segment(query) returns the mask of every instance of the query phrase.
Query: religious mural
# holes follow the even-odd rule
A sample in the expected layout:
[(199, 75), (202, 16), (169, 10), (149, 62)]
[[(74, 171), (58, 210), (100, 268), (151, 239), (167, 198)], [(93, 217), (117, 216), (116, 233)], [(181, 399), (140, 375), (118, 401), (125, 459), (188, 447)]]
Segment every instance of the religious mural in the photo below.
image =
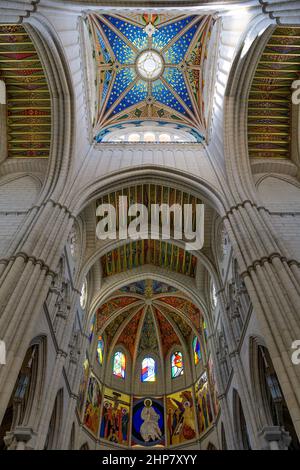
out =
[(93, 434), (97, 435), (99, 427), (100, 422), (101, 400), (101, 391), (100, 384), (92, 372), (89, 381), (84, 416), (83, 423)]
[(111, 442), (124, 445), (129, 445), (129, 430), (130, 408), (130, 396), (107, 388), (105, 388), (103, 402), (102, 417), (100, 431), (100, 437)]
[(198, 380), (195, 385), (196, 412), (198, 421), (199, 433), (201, 434), (207, 430), (213, 421), (212, 407), (211, 403), (211, 399), (209, 391), (207, 374), (205, 371)]
[(215, 416), (217, 416), (220, 408), (219, 401), (217, 397), (218, 396), (218, 392), (215, 377), (214, 365), (211, 357), (210, 356), (208, 363), (208, 369), (209, 381), (211, 393), (212, 400)]
[(98, 336), (96, 352), (96, 358), (99, 365), (101, 365), (103, 364), (104, 350), (105, 346), (103, 337), (101, 336), (102, 335)]
[(89, 363), (87, 357), (85, 357), (85, 359), (83, 363), (82, 372), (79, 389), (78, 395), (78, 399), (77, 404), (80, 414), (80, 416), (83, 409), (83, 406), (85, 397), (85, 393), (87, 385), (89, 373)]
[(134, 397), (133, 403), (132, 422), (132, 433), (131, 442), (132, 446), (138, 445), (143, 446), (165, 446), (164, 407), (163, 397), (148, 397), (144, 398)]
[(196, 438), (195, 411), (194, 403), (191, 389), (186, 389), (188, 390), (178, 392), (167, 396), (166, 401), (167, 423), (167, 441), (168, 445), (177, 445)]
[(117, 343), (123, 345), (130, 353), (132, 358), (134, 357), (135, 347), (135, 342), (140, 322), (142, 315), (143, 311), (142, 309), (133, 317), (132, 317), (123, 330), (119, 337), (117, 341)]
[(98, 308), (97, 313), (97, 330), (99, 330), (113, 313), (118, 310), (123, 308), (137, 301), (138, 299), (134, 297), (130, 297), (122, 296), (123, 297), (118, 297), (111, 299)]
[(164, 315), (162, 315), (154, 303), (155, 307), (155, 313), (157, 321), (159, 328), (161, 338), (161, 342), (164, 356), (165, 357), (173, 346), (181, 343), (172, 324), (167, 319)]
[(179, 310), (187, 316), (198, 330), (200, 329), (200, 323), (202, 316), (200, 311), (192, 302), (187, 299), (176, 296), (169, 296), (167, 297), (160, 297), (159, 300), (169, 305), (175, 309)]

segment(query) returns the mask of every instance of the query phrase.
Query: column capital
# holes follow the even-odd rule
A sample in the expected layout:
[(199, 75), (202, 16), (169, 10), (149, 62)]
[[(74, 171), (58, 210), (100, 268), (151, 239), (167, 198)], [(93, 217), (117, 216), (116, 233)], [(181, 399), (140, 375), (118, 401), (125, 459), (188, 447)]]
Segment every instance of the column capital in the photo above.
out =
[(288, 450), (288, 447), (291, 441), (291, 437), (289, 433), (283, 428), (279, 426), (265, 426), (259, 434), (259, 436), (262, 440), (262, 448), (265, 450)]

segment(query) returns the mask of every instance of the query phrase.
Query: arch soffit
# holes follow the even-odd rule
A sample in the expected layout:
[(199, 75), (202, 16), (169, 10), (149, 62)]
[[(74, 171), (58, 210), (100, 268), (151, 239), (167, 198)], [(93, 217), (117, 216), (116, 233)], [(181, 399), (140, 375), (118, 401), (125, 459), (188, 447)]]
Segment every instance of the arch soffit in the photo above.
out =
[(226, 209), (225, 204), (225, 197), (220, 187), (218, 188), (211, 182), (205, 179), (190, 173), (177, 169), (147, 164), (142, 167), (139, 165), (112, 172), (104, 176), (100, 177), (89, 183), (76, 194), (72, 194), (72, 201), (68, 201), (67, 204), (75, 216), (77, 215), (91, 203), (102, 197), (123, 187), (128, 187), (137, 184), (146, 184), (150, 183), (155, 184), (160, 184), (181, 190), (201, 199), (205, 203), (214, 208), (221, 216), (225, 214)]
[[(257, 29), (261, 23), (261, 19), (254, 19), (245, 34), (244, 40), (236, 54), (228, 79), (224, 100), (224, 144), (225, 164), (228, 169), (228, 173), (233, 181), (238, 195), (243, 199), (250, 196), (255, 203), (257, 198), (253, 180), (250, 161), (248, 154), (247, 123), (247, 112), (248, 98), (254, 74), (263, 51), (276, 26), (269, 20), (261, 27), (265, 28), (259, 36)], [(246, 38), (249, 37), (254, 36), (250, 47), (243, 57), (243, 51), (246, 46)]]

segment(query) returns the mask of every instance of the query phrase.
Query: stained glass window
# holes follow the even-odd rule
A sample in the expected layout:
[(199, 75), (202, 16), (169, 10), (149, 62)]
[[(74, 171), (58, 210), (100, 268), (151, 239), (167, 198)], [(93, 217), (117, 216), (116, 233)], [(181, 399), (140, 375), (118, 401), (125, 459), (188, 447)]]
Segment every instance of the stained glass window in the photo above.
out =
[(156, 363), (154, 359), (150, 357), (145, 357), (142, 362), (141, 379), (142, 382), (154, 382), (156, 379)]
[(114, 354), (113, 369), (113, 374), (116, 376), (124, 379), (125, 377), (126, 359), (125, 354), (119, 351), (118, 351)]
[(174, 352), (171, 357), (171, 374), (172, 378), (175, 378), (181, 375), (183, 375), (184, 371), (183, 362), (183, 357), (181, 352)]
[(215, 309), (217, 305), (218, 300), (216, 290), (215, 284), (213, 283), (212, 282), (211, 291), (211, 300), (213, 309)]
[(156, 79), (160, 75), (163, 68), (163, 62), (160, 54), (153, 50), (146, 50), (141, 53), (137, 60), (136, 66), (138, 71), (142, 78), (152, 80)]
[(197, 337), (195, 336), (193, 340), (193, 344), (194, 360), (194, 364), (197, 365), (201, 359), (201, 350), (199, 341)]
[(205, 321), (203, 321), (203, 330), (205, 341), (207, 341), (207, 326)]
[(82, 285), (80, 297), (80, 305), (83, 310), (84, 310), (86, 306), (87, 296), (87, 283), (86, 279), (85, 279)]
[(103, 364), (104, 345), (104, 341), (102, 336), (100, 336), (98, 337), (97, 346), (96, 355), (98, 363), (101, 365)]

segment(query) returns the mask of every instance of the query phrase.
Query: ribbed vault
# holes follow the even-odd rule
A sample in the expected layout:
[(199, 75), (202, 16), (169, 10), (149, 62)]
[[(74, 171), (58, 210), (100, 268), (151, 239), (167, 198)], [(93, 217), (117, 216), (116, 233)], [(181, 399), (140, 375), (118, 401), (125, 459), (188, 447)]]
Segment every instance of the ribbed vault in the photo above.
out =
[[(138, 128), (144, 122), (152, 121), (163, 130), (165, 125), (172, 123), (180, 130), (188, 130), (198, 141), (202, 141), (205, 134), (207, 125), (204, 107), (204, 67), (209, 51), (208, 46), (214, 21), (213, 15), (190, 15), (166, 13), (136, 13), (123, 15), (113, 14), (102, 14), (95, 12), (87, 15), (85, 21), (86, 29), (84, 35), (87, 42), (90, 37), (90, 44), (86, 44), (87, 61), (91, 66), (91, 54), (95, 62), (89, 69), (88, 82), (94, 138), (100, 143), (109, 131), (110, 132), (132, 123)], [(92, 90), (96, 83), (96, 90)]]
[(133, 361), (137, 354), (144, 350), (161, 351), (164, 359), (174, 345), (186, 345), (192, 333), (198, 337), (202, 345), (204, 341), (204, 334), (205, 324), (203, 316), (199, 309), (188, 299), (186, 295), (177, 289), (162, 282), (147, 279), (132, 283), (118, 290), (102, 305), (98, 309), (96, 313), (97, 332), (105, 335), (108, 346), (122, 345), (130, 352)]

